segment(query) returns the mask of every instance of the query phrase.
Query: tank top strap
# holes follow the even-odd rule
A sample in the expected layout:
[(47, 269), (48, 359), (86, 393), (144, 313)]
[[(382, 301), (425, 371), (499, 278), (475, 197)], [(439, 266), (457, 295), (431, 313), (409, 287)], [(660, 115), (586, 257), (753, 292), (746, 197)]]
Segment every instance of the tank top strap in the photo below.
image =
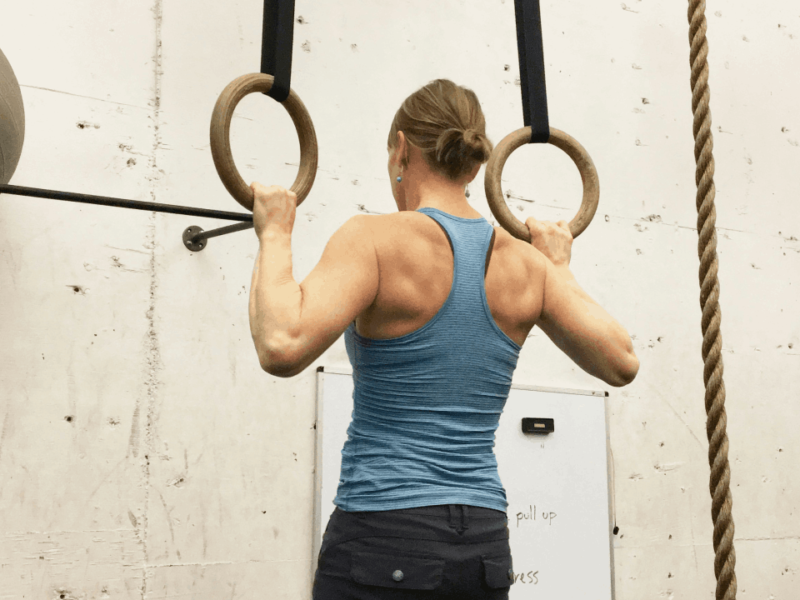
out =
[(454, 273), (451, 300), (463, 309), (482, 309), (484, 302), (484, 280), (487, 254), (494, 229), (484, 218), (470, 219), (455, 216), (435, 208), (425, 207), (417, 210), (435, 220), (445, 231), (449, 239), (454, 254)]

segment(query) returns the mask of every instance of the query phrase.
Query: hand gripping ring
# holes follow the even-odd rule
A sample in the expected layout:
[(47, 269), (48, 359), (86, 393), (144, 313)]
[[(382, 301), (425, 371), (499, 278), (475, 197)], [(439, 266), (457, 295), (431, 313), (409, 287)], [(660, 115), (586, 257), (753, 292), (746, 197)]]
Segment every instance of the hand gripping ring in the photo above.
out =
[[(254, 204), (254, 193), (241, 176), (234, 163), (230, 143), (230, 128), (232, 116), (237, 105), (246, 95), (256, 92), (268, 92), (273, 85), (274, 77), (266, 74), (257, 73), (244, 75), (232, 81), (219, 96), (212, 114), (210, 130), (211, 151), (216, 169), (225, 187), (235, 200), (252, 212)], [(304, 104), (291, 88), (288, 97), (282, 104), (293, 120), (298, 135), (300, 147), (300, 164), (299, 171), (291, 189), (297, 196), (297, 206), (301, 204), (310, 191), (316, 176), (318, 157), (318, 145), (312, 120)]]
[[(524, 127), (509, 134), (496, 146), (487, 164), (485, 176), (485, 191), (490, 208), (497, 221), (510, 233), (517, 238), (527, 242), (531, 241), (530, 231), (527, 226), (514, 216), (505, 201), (501, 183), (501, 175), (506, 161), (513, 151), (531, 141), (531, 127)], [(594, 163), (585, 149), (573, 138), (560, 130), (551, 128), (548, 143), (557, 146), (572, 158), (579, 170), (583, 183), (583, 197), (577, 216), (568, 224), (574, 239), (586, 229), (596, 213), (599, 200), (599, 179)]]

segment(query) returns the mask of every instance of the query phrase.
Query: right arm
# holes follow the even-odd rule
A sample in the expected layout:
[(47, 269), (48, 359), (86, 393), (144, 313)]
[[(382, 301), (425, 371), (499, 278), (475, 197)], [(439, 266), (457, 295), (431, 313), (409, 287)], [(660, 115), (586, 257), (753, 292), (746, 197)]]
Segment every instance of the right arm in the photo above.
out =
[(639, 362), (634, 352), (630, 336), (625, 328), (582, 289), (569, 268), (571, 253), (572, 238), (566, 222), (562, 221), (557, 224), (540, 222), (528, 218), (527, 224), (532, 234), (532, 243), (545, 263), (545, 274), (541, 315), (536, 323), (555, 344), (586, 372), (617, 388), (633, 382), (639, 368)]

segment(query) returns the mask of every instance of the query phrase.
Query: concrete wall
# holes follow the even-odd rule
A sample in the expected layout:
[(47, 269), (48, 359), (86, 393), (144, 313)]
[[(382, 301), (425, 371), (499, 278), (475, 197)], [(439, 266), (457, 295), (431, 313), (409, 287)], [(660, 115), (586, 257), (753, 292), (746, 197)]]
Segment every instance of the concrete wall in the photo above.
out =
[[(310, 598), (315, 368), (287, 381), (261, 372), (248, 330), (247, 301), (257, 241), (251, 230), (212, 240), (204, 251), (191, 254), (180, 242), (184, 227), (219, 227), (215, 221), (3, 195), (0, 199), (0, 395), (0, 598), (269, 598), (274, 600)], [(595, 222), (575, 244), (573, 267), (583, 286), (630, 329), (642, 367), (634, 384), (611, 393), (617, 507), (616, 580), (618, 600), (714, 598), (713, 555), (702, 373), (688, 31), (685, 4), (652, 0), (561, 2), (543, 1), (551, 124), (575, 136), (592, 153), (601, 177), (602, 198)], [(800, 232), (796, 195), (800, 185), (800, 120), (796, 111), (800, 65), (800, 17), (792, 0), (762, 4), (735, 0), (708, 3), (712, 98), (717, 164), (720, 273), (739, 597), (768, 600), (795, 599), (800, 559), (800, 452), (796, 431), (800, 369)], [(238, 211), (216, 175), (209, 150), (208, 125), (216, 98), (231, 79), (260, 68), (260, 0), (32, 1), (2, 3), (0, 43), (22, 86), (27, 118), (25, 147), (13, 184)], [(435, 77), (447, 77), (477, 91), (495, 143), (522, 123), (512, 0), (297, 1), (293, 84), (313, 116), (321, 148), (314, 191), (300, 208), (294, 236), (295, 277), (302, 278), (313, 268), (331, 234), (352, 214), (394, 210), (385, 168), (385, 139), (391, 119), (404, 96)], [(243, 100), (232, 126), (233, 152), (245, 179), (290, 185), (300, 156), (290, 119), (280, 106), (263, 96)], [(503, 183), (520, 218), (570, 219), (578, 206), (581, 184), (568, 158), (555, 148), (522, 147), (508, 162)], [(524, 347), (515, 379), (520, 383), (597, 389), (603, 385), (577, 369), (539, 332)], [(480, 176), (470, 190), (474, 206), (490, 219)], [(341, 340), (317, 364), (347, 364)]]

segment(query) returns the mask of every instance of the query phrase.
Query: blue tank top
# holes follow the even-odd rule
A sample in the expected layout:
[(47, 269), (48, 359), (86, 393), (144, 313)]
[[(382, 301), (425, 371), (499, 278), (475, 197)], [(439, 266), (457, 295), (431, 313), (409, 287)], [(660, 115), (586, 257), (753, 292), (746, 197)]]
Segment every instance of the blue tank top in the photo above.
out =
[(508, 395), (521, 348), (496, 325), (487, 303), (484, 284), (486, 257), (494, 229), (484, 218), (465, 219), (428, 207), (417, 210), (437, 221), (448, 234), (454, 253), (454, 276), (449, 296), (437, 314), (426, 324), (412, 333), (391, 339), (369, 339), (357, 333), (354, 322), (345, 332), (346, 349), (353, 369), (354, 407), (343, 450), (340, 480), (334, 504), (344, 511), (378, 511), (447, 504), (463, 504), (505, 511), (507, 507), (506, 494), (499, 477), (494, 449), (495, 433)]

